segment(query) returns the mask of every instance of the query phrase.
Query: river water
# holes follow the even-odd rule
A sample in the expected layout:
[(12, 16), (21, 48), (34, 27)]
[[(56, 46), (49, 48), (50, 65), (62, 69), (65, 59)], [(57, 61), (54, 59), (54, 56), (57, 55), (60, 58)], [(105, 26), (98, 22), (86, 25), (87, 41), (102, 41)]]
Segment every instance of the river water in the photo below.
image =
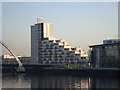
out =
[(27, 89), (31, 90), (31, 88), (65, 88), (63, 89), (68, 88), (86, 88), (90, 89), (95, 88), (119, 88), (120, 90), (120, 80), (118, 78), (114, 77), (97, 77), (81, 76), (65, 75), (60, 75), (38, 74), (22, 73), (3, 73), (2, 76), (2, 88), (29, 88)]

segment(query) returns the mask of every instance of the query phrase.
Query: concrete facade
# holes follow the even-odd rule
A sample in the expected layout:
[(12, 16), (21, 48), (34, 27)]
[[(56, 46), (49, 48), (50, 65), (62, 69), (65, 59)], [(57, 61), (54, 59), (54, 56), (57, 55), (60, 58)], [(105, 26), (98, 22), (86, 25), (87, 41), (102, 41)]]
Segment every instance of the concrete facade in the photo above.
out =
[(84, 50), (83, 50), (80, 48), (74, 48), (68, 44), (63, 40), (60, 40), (55, 38), (51, 35), (52, 29), (52, 24), (46, 23), (43, 22), (43, 19), (38, 19), (38, 20), (37, 24), (31, 26), (31, 59), (32, 63), (37, 64), (60, 64), (64, 65), (71, 64), (80, 64), (85, 62), (87, 60), (85, 59), (81, 59), (81, 55), (82, 56), (83, 56), (82, 58), (84, 58), (85, 54)]

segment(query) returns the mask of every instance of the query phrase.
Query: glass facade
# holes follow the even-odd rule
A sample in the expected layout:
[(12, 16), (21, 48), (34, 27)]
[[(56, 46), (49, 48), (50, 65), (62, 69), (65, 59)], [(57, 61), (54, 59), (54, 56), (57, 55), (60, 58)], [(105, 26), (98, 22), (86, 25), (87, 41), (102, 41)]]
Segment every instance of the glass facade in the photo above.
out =
[(90, 53), (89, 58), (93, 67), (98, 68), (120, 68), (120, 44), (106, 44), (108, 45), (102, 44), (104, 45), (100, 45), (90, 46), (91, 50), (90, 48)]

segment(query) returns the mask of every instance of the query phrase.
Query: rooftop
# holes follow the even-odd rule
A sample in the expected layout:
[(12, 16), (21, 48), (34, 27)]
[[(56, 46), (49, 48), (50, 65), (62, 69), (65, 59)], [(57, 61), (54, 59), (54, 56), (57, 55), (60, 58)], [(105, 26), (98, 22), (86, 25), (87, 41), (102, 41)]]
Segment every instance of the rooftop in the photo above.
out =
[(120, 43), (113, 43), (109, 44), (105, 44), (93, 45), (89, 46), (90, 48), (95, 47), (107, 46), (111, 46), (120, 45)]

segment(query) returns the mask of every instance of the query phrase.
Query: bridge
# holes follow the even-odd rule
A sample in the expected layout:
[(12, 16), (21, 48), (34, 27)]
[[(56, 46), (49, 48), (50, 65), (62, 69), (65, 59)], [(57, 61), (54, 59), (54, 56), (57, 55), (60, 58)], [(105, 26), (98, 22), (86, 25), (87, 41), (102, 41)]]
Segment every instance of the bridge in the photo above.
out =
[(18, 57), (14, 54), (16, 53), (12, 53), (14, 52), (9, 48), (8, 47), (4, 42), (0, 41), (0, 44), (5, 48), (13, 55), (17, 62), (19, 66), (18, 65), (17, 71), (20, 72), (25, 72), (25, 69), (22, 64)]

